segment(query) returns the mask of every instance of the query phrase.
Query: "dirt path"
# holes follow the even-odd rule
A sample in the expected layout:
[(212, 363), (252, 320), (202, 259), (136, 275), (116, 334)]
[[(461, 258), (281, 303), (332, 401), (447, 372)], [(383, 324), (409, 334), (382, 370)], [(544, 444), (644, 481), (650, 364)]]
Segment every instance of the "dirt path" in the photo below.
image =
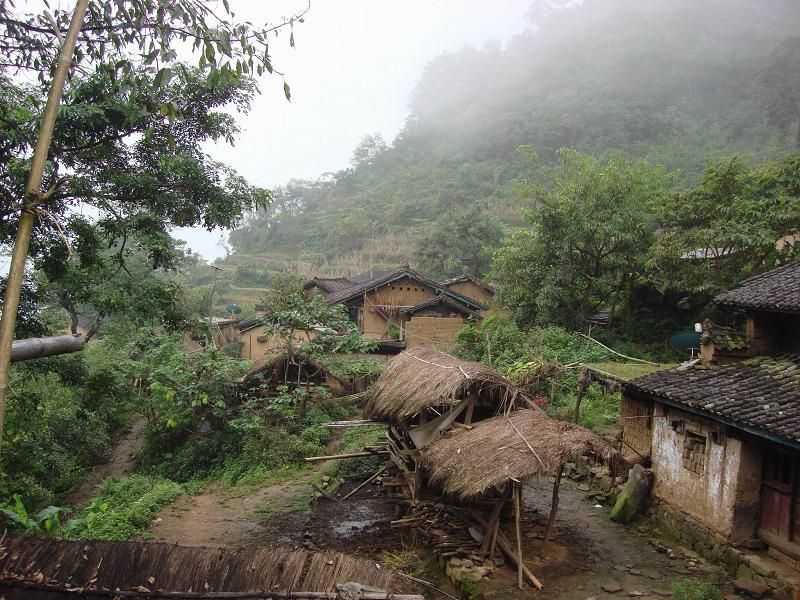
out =
[[(182, 496), (169, 506), (163, 508), (149, 529), (151, 540), (190, 546), (221, 546), (248, 544), (261, 529), (264, 515), (260, 513), (266, 507), (279, 508), (275, 504), (281, 504), (287, 508), (306, 501), (313, 493), (312, 483), (317, 482), (327, 463), (319, 463), (314, 467), (289, 480), (255, 489), (251, 488), (245, 493), (233, 494), (217, 483), (202, 494), (191, 496)], [(328, 453), (335, 453), (339, 446), (339, 435), (335, 433), (328, 445)]]
[(95, 467), (78, 486), (69, 498), (69, 506), (75, 507), (90, 500), (97, 495), (97, 488), (106, 478), (111, 477), (119, 478), (128, 474), (133, 470), (133, 459), (142, 447), (143, 441), (144, 420), (140, 419), (135, 421), (125, 430), (121, 431), (114, 441), (111, 455), (108, 461)]

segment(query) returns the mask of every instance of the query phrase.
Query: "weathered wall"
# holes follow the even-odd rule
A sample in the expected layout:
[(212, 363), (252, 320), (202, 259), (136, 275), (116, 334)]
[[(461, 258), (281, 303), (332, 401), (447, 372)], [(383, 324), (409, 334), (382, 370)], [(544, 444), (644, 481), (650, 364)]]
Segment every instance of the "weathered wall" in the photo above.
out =
[[(243, 343), (241, 354), (241, 358), (256, 361), (264, 357), (268, 351), (281, 346), (283, 341), (275, 336), (265, 336), (263, 327), (256, 327), (242, 333), (240, 338)], [(297, 344), (308, 342), (310, 338), (305, 331), (296, 331), (294, 337)]]
[[(760, 493), (761, 463), (761, 450), (758, 445), (742, 440), (735, 431), (729, 431), (724, 425), (657, 403), (653, 420), (652, 467), (655, 474), (654, 497), (689, 516), (726, 539), (735, 542), (752, 538), (755, 531)], [(691, 453), (686, 450), (703, 447), (696, 445), (704, 439), (704, 450)]]
[(416, 316), (410, 319), (405, 325), (404, 336), (408, 348), (419, 346), (431, 346), (441, 349), (447, 349), (453, 346), (456, 333), (464, 326), (464, 320), (460, 317), (447, 318)]
[[(409, 278), (402, 278), (396, 281), (378, 288), (368, 293), (363, 312), (362, 334), (366, 337), (372, 339), (389, 339), (388, 332), (389, 325), (387, 321), (376, 309), (377, 306), (383, 312), (395, 314), (392, 310), (413, 306), (431, 299), (436, 296), (435, 290)], [(399, 325), (400, 321), (399, 317), (395, 316), (391, 319)]]
[(481, 303), (489, 307), (493, 297), (487, 290), (471, 281), (464, 282), (459, 282), (446, 286), (453, 291), (468, 297)]
[(623, 443), (620, 450), (624, 458), (630, 462), (635, 462), (642, 457), (651, 455), (653, 402), (643, 401), (629, 397), (623, 394), (620, 401), (620, 425), (622, 429), (622, 437)]

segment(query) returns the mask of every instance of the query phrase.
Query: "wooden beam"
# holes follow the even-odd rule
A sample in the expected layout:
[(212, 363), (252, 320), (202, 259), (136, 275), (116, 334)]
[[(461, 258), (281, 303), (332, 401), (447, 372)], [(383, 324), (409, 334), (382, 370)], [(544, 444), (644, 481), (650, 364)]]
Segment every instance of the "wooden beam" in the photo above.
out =
[(508, 494), (510, 487), (506, 484), (506, 488), (493, 509), (487, 524), (482, 545), (480, 550), (481, 556), (485, 558), (487, 555), (491, 558), (493, 554), (492, 550), (494, 545), (501, 512), (504, 505), (508, 498)]
[(383, 455), (387, 453), (384, 451), (377, 452), (362, 452), (342, 454), (338, 455), (322, 456), (306, 457), (305, 462), (317, 462), (350, 458), (373, 456)]
[(470, 426), (472, 422), (473, 415), (476, 399), (476, 395), (472, 392), (468, 397), (467, 403), (466, 412), (464, 423), (465, 426)]

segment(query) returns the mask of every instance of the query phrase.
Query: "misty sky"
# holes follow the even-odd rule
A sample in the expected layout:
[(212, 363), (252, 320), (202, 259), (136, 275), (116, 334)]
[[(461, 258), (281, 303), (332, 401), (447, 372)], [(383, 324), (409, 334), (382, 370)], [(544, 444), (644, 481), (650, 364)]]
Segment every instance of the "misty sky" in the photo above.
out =
[[(262, 93), (255, 99), (251, 113), (238, 119), (243, 131), (235, 148), (225, 144), (207, 147), (212, 156), (234, 167), (253, 184), (270, 188), (294, 178), (311, 178), (346, 167), (353, 149), (363, 135), (378, 131), (390, 142), (403, 125), (411, 92), (426, 63), (442, 52), (458, 50), (465, 45), (481, 47), (489, 39), (504, 41), (527, 28), (525, 14), (533, 0), (505, 0), (496, 3), (483, 0), (377, 0), (314, 0), (304, 22), (295, 27), (296, 48), (288, 48), (288, 35), (281, 35), (272, 45), (273, 65), (285, 73), (293, 94), (291, 104), (284, 99), (280, 76), (266, 76), (260, 80)], [(231, 7), (238, 16), (259, 23), (301, 10), (307, 2), (288, 0), (230, 0)], [(218, 244), (221, 233), (182, 229), (174, 232), (177, 237), (188, 241), (191, 248), (210, 260), (225, 253)]]

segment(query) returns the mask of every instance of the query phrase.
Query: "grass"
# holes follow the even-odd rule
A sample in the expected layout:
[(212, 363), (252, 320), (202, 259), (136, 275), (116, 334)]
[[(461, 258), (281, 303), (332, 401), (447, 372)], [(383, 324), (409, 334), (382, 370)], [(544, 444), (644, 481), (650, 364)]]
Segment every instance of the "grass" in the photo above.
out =
[(693, 578), (686, 578), (674, 584), (672, 590), (672, 596), (673, 600), (724, 600), (721, 591), (713, 581), (703, 581)]
[(380, 564), (393, 570), (417, 577), (421, 576), (426, 572), (429, 559), (422, 550), (421, 548), (413, 548), (405, 547), (393, 552), (386, 551), (381, 554), (378, 560)]
[(99, 495), (91, 502), (78, 510), (76, 518), (73, 520), (69, 537), (75, 539), (92, 539), (125, 541), (137, 536), (147, 537), (145, 532), (162, 507), (170, 503), (180, 495), (186, 492), (185, 486), (163, 478), (135, 474), (119, 479), (108, 479), (104, 482)]
[(600, 362), (596, 363), (587, 363), (585, 366), (593, 370), (604, 373), (609, 374), (622, 381), (629, 381), (656, 371), (659, 371), (675, 367), (675, 364), (669, 364), (653, 365), (641, 363)]
[[(359, 426), (347, 428), (342, 435), (340, 453), (346, 453), (359, 452), (366, 447), (375, 445), (385, 438), (385, 426)], [(336, 462), (325, 469), (332, 475), (342, 478), (365, 474), (371, 474), (379, 469), (383, 461), (378, 456), (349, 459)]]

